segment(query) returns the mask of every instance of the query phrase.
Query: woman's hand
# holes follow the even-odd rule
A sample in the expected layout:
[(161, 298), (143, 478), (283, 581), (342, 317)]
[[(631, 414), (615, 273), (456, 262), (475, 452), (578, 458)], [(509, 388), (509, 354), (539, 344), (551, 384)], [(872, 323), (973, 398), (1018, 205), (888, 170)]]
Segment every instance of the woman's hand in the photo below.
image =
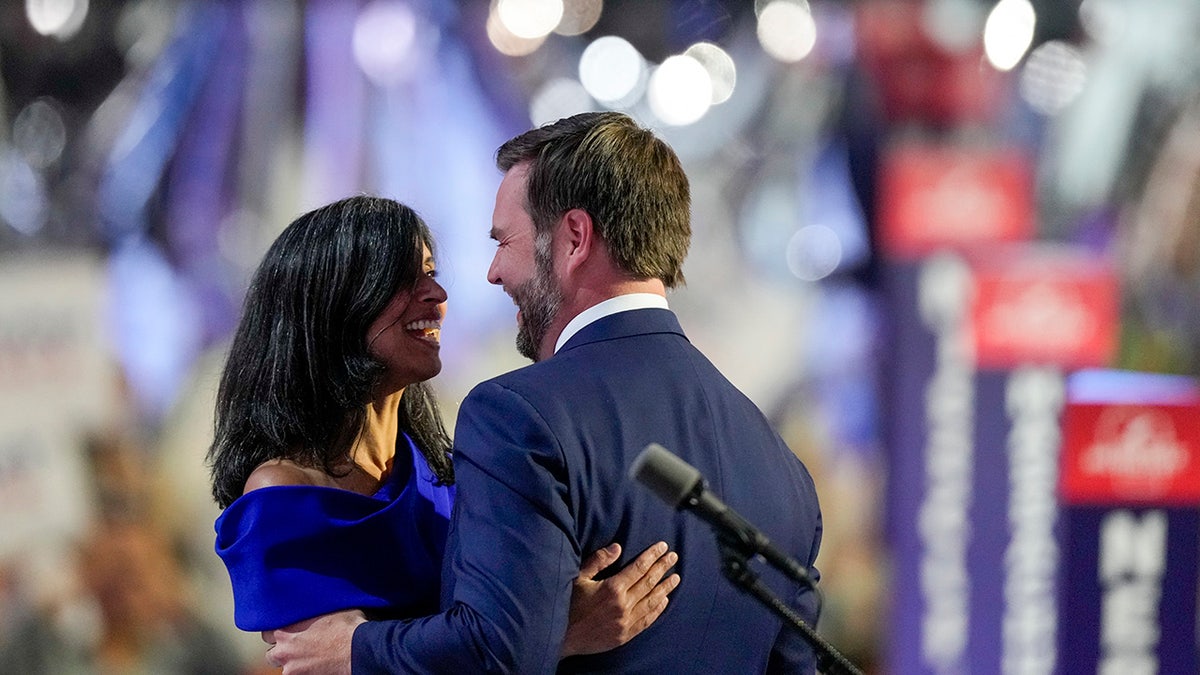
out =
[(662, 578), (678, 559), (677, 553), (669, 551), (666, 543), (659, 542), (646, 550), (617, 574), (603, 581), (593, 581), (596, 575), (619, 559), (621, 548), (616, 542), (598, 551), (585, 560), (573, 588), (567, 629), (561, 652), (562, 657), (606, 651), (626, 643), (653, 623), (667, 607), (667, 595), (677, 587), (680, 581), (678, 573)]

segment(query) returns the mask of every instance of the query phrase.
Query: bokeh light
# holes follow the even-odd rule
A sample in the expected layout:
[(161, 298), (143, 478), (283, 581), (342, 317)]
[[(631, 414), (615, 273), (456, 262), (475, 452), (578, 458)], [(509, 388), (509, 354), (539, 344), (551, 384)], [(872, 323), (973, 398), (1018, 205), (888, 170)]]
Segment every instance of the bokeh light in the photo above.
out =
[(81, 28), (87, 15), (89, 7), (88, 0), (25, 0), (26, 15), (33, 28), (40, 34), (54, 37), (64, 41), (74, 36)]
[(580, 35), (592, 29), (600, 19), (603, 11), (603, 0), (564, 0), (562, 17), (554, 32), (566, 36)]
[(1017, 65), (1028, 49), (1032, 41), (1036, 24), (1036, 13), (1029, 0), (1000, 0), (990, 13), (985, 24), (984, 35), (984, 44), (986, 59), (998, 70), (1007, 72)]
[(610, 107), (618, 107), (632, 104), (642, 94), (647, 75), (647, 68), (644, 58), (632, 44), (623, 38), (615, 36), (603, 36), (593, 41), (584, 49), (579, 62), (579, 79), (586, 92), (598, 101)]
[(707, 71), (696, 59), (685, 55), (668, 57), (651, 75), (647, 95), (651, 110), (660, 120), (669, 125), (680, 126), (690, 124), (700, 119), (712, 104), (712, 84)]
[(1077, 99), (1086, 84), (1087, 68), (1082, 56), (1075, 47), (1062, 41), (1049, 41), (1041, 45), (1030, 53), (1020, 76), (1019, 87), (1020, 94), (1032, 108), (1046, 115), (1053, 115), (1061, 111)]
[(42, 228), (48, 206), (44, 181), (19, 153), (10, 151), (0, 155), (0, 218), (15, 230), (27, 235), (32, 235)]
[[(414, 68), (414, 45), (417, 35), (417, 20), (409, 4), (396, 0), (376, 0), (363, 9), (355, 24), (352, 41), (353, 52), (357, 63), (367, 77), (377, 85), (387, 87), (403, 80)], [(423, 27), (424, 31), (433, 27)]]
[(773, 0), (758, 12), (757, 33), (759, 41), (765, 51), (775, 59), (787, 63), (798, 62), (810, 54), (816, 42), (816, 26), (808, 4), (802, 0)]
[(562, 0), (499, 0), (496, 7), (496, 15), (504, 26), (514, 35), (521, 38), (530, 39), (545, 37), (557, 27), (563, 17), (564, 7)]
[(731, 56), (719, 46), (708, 42), (702, 42), (691, 45), (683, 54), (697, 60), (708, 72), (711, 84), (713, 105), (719, 104), (729, 99), (736, 85), (736, 66)]
[(32, 102), (19, 112), (13, 123), (12, 136), (13, 145), (33, 169), (45, 169), (59, 160), (66, 145), (66, 127), (58, 105), (51, 99), (43, 97)]
[(494, 5), (488, 15), (486, 26), (486, 30), (489, 40), (495, 49), (506, 56), (523, 56), (533, 53), (545, 42), (546, 35), (534, 38), (524, 38), (513, 33), (500, 19), (497, 9)]
[(826, 277), (837, 269), (843, 257), (843, 248), (837, 233), (830, 227), (818, 224), (801, 227), (789, 240), (785, 252), (788, 269), (796, 277), (805, 281), (817, 281)]

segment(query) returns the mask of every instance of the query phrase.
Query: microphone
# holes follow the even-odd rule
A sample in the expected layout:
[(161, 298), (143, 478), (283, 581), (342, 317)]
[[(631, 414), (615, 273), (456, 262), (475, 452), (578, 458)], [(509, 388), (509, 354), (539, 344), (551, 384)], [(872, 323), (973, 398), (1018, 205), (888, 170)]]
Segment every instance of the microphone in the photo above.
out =
[(737, 548), (746, 556), (759, 555), (795, 580), (815, 588), (806, 568), (773, 545), (768, 538), (707, 489), (707, 484), (699, 471), (660, 445), (651, 442), (635, 459), (630, 467), (629, 476), (648, 488), (661, 499), (677, 510), (690, 510), (710, 525), (722, 542)]

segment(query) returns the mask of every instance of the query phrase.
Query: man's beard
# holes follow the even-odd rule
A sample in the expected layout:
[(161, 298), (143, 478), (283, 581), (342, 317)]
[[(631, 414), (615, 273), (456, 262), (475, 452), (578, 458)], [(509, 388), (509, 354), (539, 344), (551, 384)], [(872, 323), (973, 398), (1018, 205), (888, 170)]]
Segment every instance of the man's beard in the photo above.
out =
[(562, 290), (553, 275), (549, 247), (549, 236), (543, 242), (540, 238), (535, 244), (535, 275), (513, 291), (513, 296), (521, 315), (516, 338), (516, 346), (519, 353), (535, 362), (539, 361), (539, 348), (549, 329), (551, 323), (561, 308), (563, 297)]

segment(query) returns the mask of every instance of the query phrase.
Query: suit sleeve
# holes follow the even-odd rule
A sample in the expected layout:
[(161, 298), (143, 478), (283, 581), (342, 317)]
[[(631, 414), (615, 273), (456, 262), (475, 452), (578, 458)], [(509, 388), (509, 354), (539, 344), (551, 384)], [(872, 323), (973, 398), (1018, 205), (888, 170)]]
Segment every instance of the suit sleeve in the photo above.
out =
[[(768, 663), (767, 674), (772, 675), (810, 675), (816, 672), (816, 656), (812, 646), (794, 629), (785, 622), (772, 648)], [(785, 599), (790, 608), (812, 628), (816, 630), (820, 609), (820, 598), (813, 588), (805, 586), (798, 588)], [(820, 573), (815, 564), (823, 533), (823, 522), (819, 508), (814, 505), (816, 521), (815, 535), (808, 555), (803, 558), (815, 587), (820, 582)], [(811, 486), (811, 478), (805, 470), (805, 478)], [(814, 487), (811, 494), (815, 494)]]
[(496, 384), (487, 382), (476, 387), (462, 404), (455, 430), (455, 464), (457, 495), (443, 573), (443, 614), (413, 621), (367, 622), (354, 633), (353, 672), (498, 672), (549, 673), (555, 670), (567, 621), (572, 581), (578, 574), (580, 558), (574, 538), (574, 522), (568, 507), (566, 470), (557, 441), (537, 411), (524, 398)]

